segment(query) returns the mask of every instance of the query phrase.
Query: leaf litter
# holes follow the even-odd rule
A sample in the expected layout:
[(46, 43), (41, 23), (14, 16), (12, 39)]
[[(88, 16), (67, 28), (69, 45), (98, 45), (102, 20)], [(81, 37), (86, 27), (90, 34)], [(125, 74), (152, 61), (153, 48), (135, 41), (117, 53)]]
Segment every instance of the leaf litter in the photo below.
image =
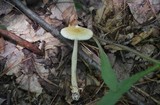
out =
[[(14, 33), (18, 36), (32, 43), (41, 49), (44, 50), (45, 56), (43, 57), (34, 54), (21, 46), (15, 44), (1, 37), (0, 38), (0, 65), (3, 64), (0, 68), (1, 72), (1, 79), (3, 80), (4, 76), (9, 75), (14, 79), (10, 83), (12, 87), (11, 90), (16, 93), (12, 95), (11, 99), (16, 100), (19, 104), (24, 105), (28, 103), (44, 105), (65, 104), (82, 104), (91, 105), (96, 104), (97, 100), (103, 96), (108, 89), (104, 84), (100, 76), (100, 72), (94, 71), (94, 68), (90, 68), (86, 62), (81, 59), (78, 59), (78, 69), (77, 73), (78, 77), (78, 82), (82, 96), (79, 101), (75, 102), (71, 99), (70, 86), (70, 64), (71, 50), (64, 44), (40, 27), (34, 28), (34, 22), (30, 20), (23, 14), (14, 12), (12, 8), (9, 11), (2, 11), (0, 8), (0, 13), (6, 14), (0, 17), (0, 23), (6, 26), (8, 30)], [(153, 58), (158, 59), (160, 58), (159, 49), (160, 49), (158, 40), (160, 31), (159, 21), (160, 1), (158, 0), (107, 0), (99, 0), (101, 1), (93, 0), (91, 1), (87, 0), (73, 1), (78, 4), (83, 8), (74, 7), (74, 4), (72, 0), (58, 0), (50, 2), (47, 0), (43, 0), (42, 4), (46, 5), (47, 7), (43, 6), (39, 8), (47, 9), (52, 14), (44, 13), (40, 14), (43, 19), (54, 27), (60, 29), (66, 25), (79, 25), (90, 28), (94, 31), (95, 36), (99, 38), (104, 49), (109, 57), (118, 79), (120, 81), (139, 71), (151, 66), (152, 64), (146, 60), (143, 59), (134, 53), (115, 45), (112, 43), (117, 43), (121, 45), (127, 46)], [(148, 104), (156, 105), (156, 101), (160, 99), (158, 96), (160, 92), (157, 88), (160, 86), (158, 83), (159, 76), (159, 72), (155, 72), (139, 81), (135, 86), (138, 87), (130, 90), (135, 92), (131, 95), (125, 95), (118, 104), (137, 104), (137, 102)], [(98, 50), (93, 42), (89, 41), (90, 42), (81, 42), (83, 51), (87, 53), (91, 57), (99, 64), (99, 60)], [(0, 97), (1, 103), (5, 103), (6, 99)], [(150, 98), (143, 92), (147, 92), (153, 98)], [(137, 90), (137, 88), (141, 89), (141, 93)], [(35, 9), (31, 8), (36, 12), (40, 12)], [(138, 97), (138, 101), (134, 99)]]

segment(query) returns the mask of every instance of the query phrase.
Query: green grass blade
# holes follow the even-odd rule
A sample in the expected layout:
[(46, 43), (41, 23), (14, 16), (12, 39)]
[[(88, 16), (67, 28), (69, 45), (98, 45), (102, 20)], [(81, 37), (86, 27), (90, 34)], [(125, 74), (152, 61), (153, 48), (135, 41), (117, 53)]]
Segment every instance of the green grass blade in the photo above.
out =
[(110, 89), (110, 90), (114, 90), (112, 91), (116, 90), (118, 83), (115, 72), (114, 71), (112, 68), (107, 55), (105, 53), (100, 44), (96, 38), (93, 39), (96, 41), (96, 42), (99, 48), (101, 63), (101, 74), (104, 81)]
[(82, 4), (78, 2), (76, 1), (78, 0), (74, 0), (74, 3), (76, 10), (81, 10), (82, 8)]
[(158, 64), (154, 65), (156, 66), (151, 67), (144, 71), (138, 73), (132, 76), (127, 79), (122, 81), (119, 85), (117, 91), (114, 91), (110, 90), (98, 103), (98, 105), (113, 105), (120, 99), (123, 94), (129, 90), (134, 83), (135, 83), (141, 78), (149, 73), (154, 71), (158, 69), (159, 67), (160, 69), (160, 65)]

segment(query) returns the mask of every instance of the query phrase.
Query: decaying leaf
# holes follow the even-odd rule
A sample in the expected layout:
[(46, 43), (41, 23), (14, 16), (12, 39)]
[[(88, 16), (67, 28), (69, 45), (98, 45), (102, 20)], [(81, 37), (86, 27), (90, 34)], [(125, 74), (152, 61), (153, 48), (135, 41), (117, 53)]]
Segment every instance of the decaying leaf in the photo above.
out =
[(8, 3), (7, 1), (3, 0), (1, 0), (0, 3), (0, 15), (7, 14), (12, 10), (13, 6)]
[(156, 15), (160, 9), (159, 6), (160, 8), (160, 1), (158, 0), (129, 0), (127, 4), (128, 4), (129, 7), (131, 12), (132, 12), (132, 14), (137, 21), (141, 24), (156, 16)]
[[(40, 78), (48, 78), (49, 73), (48, 69), (45, 69), (43, 64), (41, 64), (34, 62), (35, 57), (30, 52), (26, 50), (24, 50), (25, 55), (23, 59), (24, 60), (20, 60), (22, 61), (14, 67), (10, 68), (10, 71), (6, 74), (8, 75), (12, 75), (14, 74), (17, 78), (16, 80), (19, 85), (19, 87), (25, 90), (29, 90), (28, 91), (36, 93), (36, 95), (40, 95), (42, 91), (42, 88), (38, 80)], [(11, 57), (15, 57), (17, 56), (13, 56)]]
[[(101, 8), (98, 9), (95, 17), (96, 22), (99, 23), (102, 21), (100, 20), (104, 20), (106, 15), (112, 10), (112, 4), (111, 2), (107, 3), (107, 1), (103, 0), (102, 0), (103, 4)], [(107, 7), (107, 4), (109, 5), (111, 6)], [(112, 0), (108, 0), (110, 1)], [(110, 4), (111, 4), (111, 5), (110, 5)]]
[(120, 12), (122, 12), (124, 5), (124, 0), (102, 0), (103, 4), (101, 7), (101, 8), (98, 9), (96, 13), (95, 19), (97, 23), (100, 23), (100, 21), (105, 21), (103, 20), (110, 18), (108, 17), (112, 17), (110, 15), (114, 16), (113, 15), (114, 13), (115, 17), (114, 18), (118, 15), (119, 15)]
[[(18, 84), (19, 82), (19, 87), (25, 90), (36, 93), (37, 95), (41, 94), (42, 90), (42, 88), (38, 80), (39, 80), (39, 78), (45, 79), (48, 78), (49, 73), (48, 69), (43, 68), (46, 66), (43, 64), (37, 63), (35, 59), (36, 59), (31, 52), (29, 53), (22, 52), (22, 50), (23, 48), (18, 46), (13, 43), (6, 41), (5, 40), (4, 52), (0, 55), (7, 58), (7, 60), (5, 65), (5, 69), (7, 69), (7, 75), (14, 75), (18, 78), (16, 80)], [(7, 29), (15, 33), (21, 37), (31, 42), (42, 41), (46, 42), (45, 43), (45, 50), (53, 49), (54, 51), (55, 46), (59, 46), (62, 45), (59, 40), (53, 37), (52, 35), (41, 28), (35, 32), (35, 31), (27, 20), (27, 17), (23, 15), (16, 15), (16, 19), (15, 16), (9, 16), (5, 19), (9, 19), (4, 21), (7, 23)], [(33, 56), (28, 56), (28, 55), (32, 55)], [(42, 60), (45, 61), (45, 59)], [(11, 20), (13, 21), (8, 21)]]
[(110, 51), (114, 53), (115, 52), (123, 49), (119, 47), (114, 45), (105, 45), (105, 49), (110, 49)]
[(154, 45), (148, 44), (144, 44), (146, 45), (139, 46), (138, 45), (137, 50), (146, 55), (151, 56), (155, 51), (156, 47)]
[(138, 44), (140, 42), (148, 37), (153, 33), (153, 29), (151, 28), (149, 31), (143, 32), (138, 35), (135, 36), (132, 40), (131, 44), (134, 45)]
[(46, 31), (42, 28), (39, 28), (36, 32), (35, 34), (38, 36), (43, 36), (45, 32)]
[(115, 13), (116, 15), (119, 11), (120, 13), (120, 10), (122, 10), (124, 6), (126, 0), (113, 0), (113, 2)]
[(32, 37), (36, 36), (35, 35), (35, 32), (31, 25), (28, 23), (27, 18), (26, 16), (22, 15), (18, 15), (14, 16), (8, 17), (9, 19), (7, 20), (11, 20), (11, 19), (13, 20), (8, 23), (9, 24), (7, 28), (8, 30), (13, 32), (17, 35), (18, 35), (22, 38), (30, 42), (33, 42)]
[(36, 74), (26, 75), (22, 74), (24, 75), (19, 76), (16, 80), (17, 83), (19, 83), (19, 87), (25, 90), (28, 90), (29, 91), (37, 94), (37, 96), (41, 94), (42, 92), (42, 88), (39, 82), (38, 83), (38, 78), (39, 78)]
[(59, 0), (57, 1), (56, 1), (55, 5), (53, 5), (49, 8), (51, 8), (52, 16), (51, 14), (50, 18), (55, 19), (53, 18), (61, 20), (63, 19), (62, 16), (62, 12), (68, 8), (68, 7), (72, 5), (73, 6), (74, 6), (73, 1), (74, 0)]
[(50, 24), (55, 27), (57, 27), (61, 25), (62, 23), (62, 21), (58, 19), (55, 18), (53, 19), (48, 16), (45, 18), (45, 21), (49, 24)]
[(1, 56), (6, 57), (7, 57), (7, 61), (5, 65), (5, 68), (10, 70), (9, 71), (7, 74), (8, 75), (12, 75), (16, 72), (17, 73), (18, 72), (17, 67), (19, 68), (19, 66), (18, 66), (24, 57), (24, 55), (21, 51), (21, 50), (17, 48), (19, 47), (17, 47), (13, 44), (9, 42), (6, 41), (5, 44), (5, 50), (3, 54), (1, 54)]
[(68, 24), (72, 26), (73, 24), (73, 26), (78, 24), (77, 20), (78, 18), (77, 19), (77, 14), (75, 9), (74, 6), (70, 6), (65, 10), (63, 11), (62, 16), (64, 21)]
[(118, 80), (120, 80), (120, 81), (125, 79), (129, 77), (130, 75), (130, 73), (132, 69), (130, 69), (134, 66), (133, 65), (134, 60), (132, 59), (128, 60), (127, 62), (123, 62), (122, 59), (116, 59), (116, 61), (114, 63), (113, 67), (117, 75)]
[(43, 0), (43, 3), (46, 4), (50, 1), (48, 0)]
[(152, 10), (154, 14), (157, 14), (160, 10), (160, 0), (149, 0), (151, 7)]

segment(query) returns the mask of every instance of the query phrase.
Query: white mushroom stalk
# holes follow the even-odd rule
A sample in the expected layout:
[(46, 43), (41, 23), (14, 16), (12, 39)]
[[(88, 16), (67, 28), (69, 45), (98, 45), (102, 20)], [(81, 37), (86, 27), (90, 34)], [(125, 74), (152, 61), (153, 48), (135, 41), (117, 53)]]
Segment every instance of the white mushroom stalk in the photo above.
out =
[(71, 85), (72, 93), (72, 99), (74, 100), (78, 100), (80, 97), (79, 91), (77, 83), (77, 77), (76, 73), (77, 69), (77, 60), (78, 46), (78, 40), (74, 40), (74, 44), (73, 48), (72, 59), (71, 64), (72, 62), (71, 67), (71, 81), (72, 87)]
[(74, 40), (74, 44), (72, 56), (71, 67), (71, 79), (72, 99), (75, 100), (79, 100), (80, 96), (77, 82), (76, 69), (77, 71), (77, 61), (78, 45), (78, 40), (86, 40), (90, 39), (93, 35), (93, 32), (90, 30), (89, 29), (78, 26), (68, 26), (70, 27), (63, 28), (61, 31), (61, 35), (66, 38), (72, 40)]

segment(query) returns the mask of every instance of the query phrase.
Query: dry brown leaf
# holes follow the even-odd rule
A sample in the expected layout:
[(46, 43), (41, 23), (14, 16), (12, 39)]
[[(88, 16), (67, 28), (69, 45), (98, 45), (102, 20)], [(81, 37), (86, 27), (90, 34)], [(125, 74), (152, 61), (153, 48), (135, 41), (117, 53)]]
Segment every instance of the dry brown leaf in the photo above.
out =
[(43, 0), (43, 3), (46, 4), (50, 1), (48, 0)]
[(119, 13), (123, 8), (124, 4), (126, 0), (113, 0), (114, 10), (115, 10), (115, 14)]
[(160, 8), (160, 1), (158, 0), (129, 0), (128, 3), (127, 3), (133, 16), (137, 22), (139, 22), (141, 24), (147, 21), (151, 18), (155, 17), (158, 12), (159, 12)]
[(130, 68), (132, 68), (134, 63), (133, 64), (134, 60), (132, 59), (126, 61), (128, 62), (123, 62), (122, 59), (116, 59), (114, 63), (113, 67), (117, 75), (118, 80), (120, 80), (120, 81), (125, 79), (129, 77), (130, 75), (130, 73), (132, 69)]
[(145, 55), (151, 56), (154, 52), (156, 49), (157, 48), (153, 45), (149, 44), (146, 44), (136, 47), (136, 49)]
[(123, 49), (119, 47), (114, 45), (105, 45), (105, 49), (112, 49), (110, 51), (114, 53), (115, 52)]
[(77, 19), (77, 14), (75, 9), (74, 6), (70, 6), (65, 10), (63, 11), (62, 16), (65, 22), (70, 25), (72, 26), (73, 24), (73, 26), (78, 24)]
[(41, 36), (36, 36), (32, 38), (32, 41), (36, 41), (40, 40), (41, 41), (45, 41), (45, 48), (46, 50), (54, 48), (56, 46), (61, 46), (62, 44), (59, 40), (52, 36), (50, 33), (46, 32), (47, 33), (43, 33), (45, 34)]
[(53, 5), (50, 7), (51, 9), (52, 16), (51, 14), (50, 18), (54, 19), (54, 18), (59, 20), (63, 20), (62, 16), (62, 12), (66, 10), (69, 6), (74, 6), (73, 1), (74, 0), (58, 0), (57, 4), (56, 2), (55, 5)]
[(18, 83), (19, 83), (19, 87), (22, 89), (35, 93), (36, 93), (37, 96), (41, 94), (42, 93), (42, 89), (43, 89), (40, 84), (38, 80), (39, 77), (35, 74), (29, 75), (24, 75), (24, 74), (20, 76), (16, 79), (17, 84)]
[[(41, 87), (39, 82), (38, 81), (39, 77), (47, 78), (48, 76), (48, 69), (45, 69), (43, 64), (41, 64), (34, 62), (30, 64), (35, 64), (31, 66), (27, 63), (25, 66), (24, 63), (27, 59), (24, 59), (24, 54), (22, 51), (22, 47), (20, 47), (14, 44), (7, 41), (5, 41), (5, 49), (4, 51), (0, 56), (7, 57), (5, 68), (9, 68), (9, 72), (7, 72), (7, 75), (13, 75), (13, 74), (17, 77), (17, 82), (21, 83), (19, 84), (20, 88), (33, 92), (37, 93), (38, 96), (42, 91), (42, 87)], [(26, 19), (28, 18), (23, 15), (18, 15), (14, 16), (8, 16), (8, 20), (7, 18), (5, 18), (7, 22), (7, 29), (10, 30), (18, 35), (23, 38), (31, 42), (39, 41), (45, 41), (46, 43), (46, 47), (45, 45), (46, 50), (49, 49), (54, 49), (55, 46), (60, 46), (61, 44), (58, 39), (54, 38), (51, 34), (46, 32), (46, 31), (41, 28), (36, 32), (35, 31), (30, 24)], [(33, 70), (34, 72), (36, 71), (38, 72), (38, 76), (37, 74), (33, 74)], [(31, 67), (33, 67), (32, 70), (26, 67)], [(34, 68), (35, 65), (35, 70)], [(35, 61), (34, 59), (33, 61)]]
[(154, 13), (155, 14), (159, 12), (160, 10), (160, 0), (149, 0), (152, 10)]
[(77, 18), (76, 9), (75, 11), (73, 0), (58, 0), (58, 1), (50, 6), (50, 8), (52, 15), (51, 15), (45, 19), (48, 23), (53, 25), (56, 26), (56, 27), (61, 25), (62, 24), (62, 20), (66, 21), (64, 22), (71, 25), (77, 25), (78, 21), (77, 23)]
[(38, 36), (40, 36), (44, 35), (45, 31), (43, 28), (39, 28), (36, 32), (37, 37)]
[(13, 32), (17, 35), (18, 35), (22, 38), (30, 42), (33, 42), (32, 38), (35, 36), (35, 32), (31, 25), (28, 23), (27, 18), (26, 16), (22, 15), (17, 15), (15, 19), (15, 17), (10, 17), (9, 20), (13, 19), (12, 20), (12, 21), (9, 22), (9, 27), (8, 25), (7, 29)]
[(50, 24), (55, 27), (57, 27), (61, 25), (62, 23), (62, 21), (54, 18), (54, 19), (49, 17), (48, 15), (45, 19), (45, 21), (49, 24)]
[(102, 0), (103, 4), (101, 7), (101, 8), (98, 9), (96, 13), (95, 20), (98, 24), (99, 23), (103, 20), (105, 20), (107, 16), (109, 16), (112, 11), (113, 11), (113, 6), (114, 8), (112, 0)]
[(7, 14), (11, 11), (12, 11), (13, 6), (10, 4), (6, 2), (8, 1), (2, 0), (0, 2), (0, 15)]
[(77, 14), (73, 14), (70, 18), (69, 23), (69, 25), (74, 26), (78, 25), (78, 21)]
[(9, 42), (6, 41), (6, 43), (5, 50), (3, 54), (0, 55), (6, 57), (7, 57), (7, 61), (5, 65), (5, 68), (9, 68), (10, 71), (6, 74), (8, 75), (12, 75), (18, 73), (19, 69), (19, 65), (22, 61), (22, 60), (24, 57), (24, 55), (22, 51), (13, 44)]
[(138, 43), (147, 38), (153, 33), (153, 28), (148, 31), (143, 32), (138, 35), (135, 36), (132, 40), (131, 44), (134, 45), (138, 44)]
[(9, 17), (12, 18), (12, 22), (11, 20), (8, 27), (7, 28), (7, 29), (12, 31), (24, 39), (31, 42), (35, 42), (40, 40), (41, 41), (45, 41), (47, 46), (51, 46), (46, 48), (48, 49), (51, 48), (55, 46), (59, 46), (61, 45), (58, 39), (54, 38), (51, 34), (46, 32), (41, 28), (35, 32), (35, 31), (32, 27), (28, 22), (28, 21), (25, 20), (28, 18), (23, 15), (18, 15), (17, 18), (13, 17)]
[[(42, 90), (42, 88), (38, 80), (40, 77), (47, 78), (48, 78), (49, 72), (49, 70), (44, 68), (44, 66), (45, 65), (34, 62), (35, 60), (35, 58), (33, 54), (32, 54), (27, 50), (23, 50), (23, 51), (25, 55), (24, 59), (22, 60), (24, 61), (18, 64), (17, 65), (17, 66), (10, 68), (10, 71), (6, 74), (9, 75), (13, 75), (13, 74), (17, 77), (16, 81), (19, 85), (21, 89), (28, 90), (28, 91), (36, 93), (36, 95), (37, 95), (41, 94)], [(16, 56), (12, 56), (12, 57), (16, 57), (18, 59)], [(36, 71), (36, 75), (35, 73)]]
[(64, 20), (68, 20), (65, 22), (68, 22), (70, 18), (70, 15), (71, 17), (74, 10), (74, 7), (73, 6), (69, 6), (66, 10), (63, 11), (62, 16)]
[(95, 19), (97, 22), (98, 23), (100, 23), (103, 18), (104, 20), (103, 16), (105, 15), (105, 12), (104, 12), (106, 9), (106, 4), (105, 6), (106, 2), (107, 1), (104, 1), (103, 6), (97, 10), (96, 14)]

